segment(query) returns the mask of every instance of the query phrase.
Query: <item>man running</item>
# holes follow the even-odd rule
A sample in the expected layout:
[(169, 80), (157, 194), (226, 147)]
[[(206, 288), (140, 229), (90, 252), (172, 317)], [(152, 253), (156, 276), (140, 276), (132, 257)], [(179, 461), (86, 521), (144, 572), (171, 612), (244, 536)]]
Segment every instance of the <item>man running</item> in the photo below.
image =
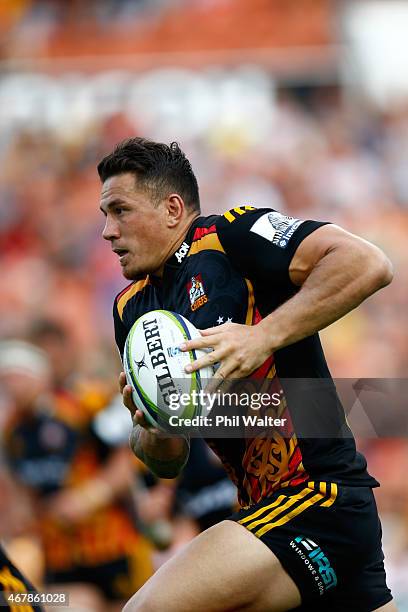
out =
[[(251, 377), (271, 380), (279, 387), (282, 379), (323, 381), (323, 393), (303, 395), (289, 386), (285, 389), (283, 406), (285, 426), (251, 438), (212, 439), (210, 443), (237, 487), (241, 510), (196, 537), (188, 546), (163, 566), (126, 605), (125, 612), (146, 610), (160, 612), (244, 610), (250, 611), (323, 610), (365, 612), (396, 609), (386, 584), (381, 545), (381, 530), (372, 490), (379, 483), (367, 473), (365, 458), (358, 453), (335, 390), (317, 332), (343, 316), (393, 279), (390, 262), (378, 248), (332, 224), (291, 218), (271, 209), (238, 206), (222, 215), (200, 216), (199, 188), (190, 163), (175, 142), (169, 146), (135, 137), (122, 143), (97, 166), (102, 183), (101, 209), (106, 218), (103, 236), (118, 256), (124, 277), (133, 282), (117, 296), (114, 306), (115, 336), (121, 355), (127, 334), (135, 320), (146, 312), (160, 308), (179, 312), (202, 331), (202, 337), (186, 343), (183, 349), (210, 348), (214, 350), (191, 365), (195, 369), (218, 362), (217, 380)], [(125, 404), (133, 414), (132, 450), (158, 477), (173, 478), (181, 471), (188, 457), (189, 441), (148, 427), (141, 411), (135, 409), (123, 372), (119, 379)], [(309, 418), (314, 427), (321, 422), (323, 434), (307, 427)]]

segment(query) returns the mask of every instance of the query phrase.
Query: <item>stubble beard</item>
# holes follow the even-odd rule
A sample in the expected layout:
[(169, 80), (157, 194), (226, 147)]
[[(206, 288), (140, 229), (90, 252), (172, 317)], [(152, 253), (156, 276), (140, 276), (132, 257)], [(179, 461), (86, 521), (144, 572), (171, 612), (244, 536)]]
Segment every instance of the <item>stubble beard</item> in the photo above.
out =
[(125, 279), (132, 281), (137, 281), (145, 278), (147, 275), (152, 273), (153, 272), (149, 269), (140, 269), (140, 267), (137, 268), (133, 267), (126, 267), (122, 269), (122, 274)]
[(126, 271), (126, 269), (125, 269), (121, 271), (124, 278), (131, 281), (135, 281), (139, 280), (143, 278), (147, 275), (147, 272), (141, 272), (130, 270)]

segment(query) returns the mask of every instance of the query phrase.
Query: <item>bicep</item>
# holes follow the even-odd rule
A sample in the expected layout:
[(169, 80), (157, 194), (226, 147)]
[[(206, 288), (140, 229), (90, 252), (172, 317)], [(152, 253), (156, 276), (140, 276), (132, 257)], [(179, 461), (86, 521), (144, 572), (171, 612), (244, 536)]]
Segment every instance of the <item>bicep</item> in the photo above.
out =
[(358, 251), (364, 251), (377, 248), (362, 239), (350, 233), (338, 226), (330, 224), (322, 226), (306, 237), (299, 245), (294, 254), (289, 267), (289, 274), (291, 282), (297, 286), (301, 286), (306, 280), (312, 271), (325, 256), (332, 251), (339, 248), (347, 248), (350, 253)]
[(328, 223), (311, 220), (302, 220), (291, 217), (270, 209), (259, 209), (244, 213), (238, 218), (228, 222), (222, 216), (217, 225), (218, 237), (228, 257), (235, 267), (249, 280), (264, 283), (273, 282), (281, 287), (286, 287), (289, 291), (293, 291), (293, 283), (290, 278), (289, 267), (300, 244), (311, 234), (317, 232), (319, 228), (324, 227)]

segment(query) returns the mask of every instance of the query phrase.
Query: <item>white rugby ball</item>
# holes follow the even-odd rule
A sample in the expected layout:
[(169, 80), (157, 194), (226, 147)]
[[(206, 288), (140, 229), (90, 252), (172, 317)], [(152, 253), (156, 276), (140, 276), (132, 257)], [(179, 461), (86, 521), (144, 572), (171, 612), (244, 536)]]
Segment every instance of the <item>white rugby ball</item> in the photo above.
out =
[(125, 346), (123, 363), (127, 381), (133, 390), (133, 400), (137, 408), (143, 411), (148, 422), (153, 426), (165, 431), (174, 431), (189, 428), (189, 421), (204, 414), (205, 409), (199, 400), (199, 391), (205, 387), (208, 380), (213, 377), (214, 367), (206, 367), (192, 373), (185, 373), (185, 366), (205, 354), (203, 350), (180, 351), (179, 347), (184, 342), (200, 336), (199, 331), (185, 318), (179, 314), (165, 310), (154, 310), (143, 315), (134, 323), (128, 335)]

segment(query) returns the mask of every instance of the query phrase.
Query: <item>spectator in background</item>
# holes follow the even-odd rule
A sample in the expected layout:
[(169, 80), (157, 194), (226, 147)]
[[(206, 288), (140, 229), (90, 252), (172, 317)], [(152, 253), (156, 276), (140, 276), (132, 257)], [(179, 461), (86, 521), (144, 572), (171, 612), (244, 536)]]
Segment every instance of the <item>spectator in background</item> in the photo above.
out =
[[(0, 465), (0, 485), (1, 491), (0, 506), (1, 520), (0, 539), (6, 541), (7, 551), (11, 558), (19, 564), (30, 581), (15, 567), (6, 554), (2, 544), (0, 544), (0, 595), (5, 598), (14, 592), (26, 593), (34, 590), (33, 584), (41, 585), (42, 565), (41, 553), (36, 541), (31, 536), (34, 521), (29, 496), (23, 494), (15, 484), (4, 464), (3, 442), (4, 424), (16, 414), (13, 409), (17, 409), (17, 404), (22, 407), (31, 402), (47, 385), (49, 370), (45, 356), (39, 351), (30, 351), (25, 343), (2, 342), (0, 346), (0, 403), (1, 413), (0, 436), (0, 456), (3, 460)], [(7, 397), (12, 394), (17, 400), (12, 408), (7, 401)], [(7, 608), (2, 598), (2, 604), (9, 610), (17, 609), (11, 602)], [(25, 531), (30, 537), (20, 537), (10, 540), (10, 536), (21, 536)], [(30, 610), (41, 612), (40, 606), (33, 606)]]
[[(71, 605), (79, 605), (94, 612), (114, 609), (147, 579), (151, 573), (150, 550), (145, 540), (138, 534), (126, 500), (133, 474), (134, 467), (127, 447), (109, 439), (109, 424), (101, 429), (98, 419), (104, 411), (95, 412), (93, 408), (81, 401), (68, 389), (62, 399), (55, 390), (65, 382), (58, 378), (62, 373), (62, 368), (58, 370), (53, 381), (53, 363), (44, 352), (31, 345), (12, 342), (2, 343), (0, 353), (9, 366), (0, 370), (9, 405), (9, 417), (4, 434), (4, 453), (11, 472), (32, 500), (32, 511), (43, 548), (45, 565), (44, 584), (57, 590), (70, 592)], [(35, 363), (28, 376), (20, 356)], [(63, 338), (63, 330), (59, 328), (58, 337)]]

